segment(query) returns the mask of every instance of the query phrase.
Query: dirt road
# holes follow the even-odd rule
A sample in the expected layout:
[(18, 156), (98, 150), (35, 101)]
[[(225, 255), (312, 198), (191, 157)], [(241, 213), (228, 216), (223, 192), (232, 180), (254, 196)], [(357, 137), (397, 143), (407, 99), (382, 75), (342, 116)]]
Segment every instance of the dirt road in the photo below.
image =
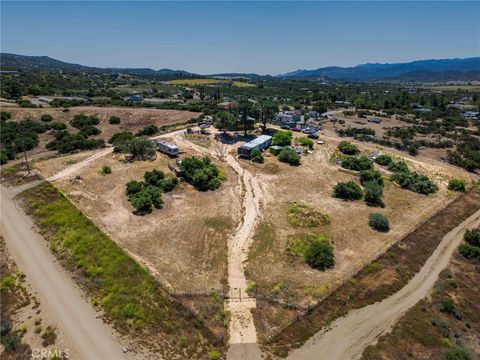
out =
[(453, 253), (462, 240), (465, 229), (480, 226), (480, 211), (478, 211), (443, 237), (440, 244), (421, 269), (410, 281), (410, 282), (397, 293), (382, 301), (348, 313), (345, 317), (337, 319), (326, 332), (322, 330), (310, 339), (300, 348), (290, 354), (289, 359), (301, 360), (312, 359), (318, 360), (323, 359), (333, 360), (358, 359), (366, 347), (371, 344), (382, 335), (389, 332), (397, 320), (410, 308), (427, 295), (437, 279), (439, 274), (448, 264)]
[(33, 223), (21, 210), (17, 208), (12, 198), (12, 194), (2, 186), (1, 190), (1, 232), (6, 242), (7, 246), (18, 266), (25, 275), (33, 290), (37, 292), (44, 305), (66, 337), (66, 343), (74, 348), (70, 350), (78, 359), (122, 359), (126, 358), (122, 351), (122, 347), (112, 334), (112, 330), (99, 319), (96, 312), (81, 295), (80, 291), (61, 267), (54, 259), (47, 246), (47, 242), (32, 229)]

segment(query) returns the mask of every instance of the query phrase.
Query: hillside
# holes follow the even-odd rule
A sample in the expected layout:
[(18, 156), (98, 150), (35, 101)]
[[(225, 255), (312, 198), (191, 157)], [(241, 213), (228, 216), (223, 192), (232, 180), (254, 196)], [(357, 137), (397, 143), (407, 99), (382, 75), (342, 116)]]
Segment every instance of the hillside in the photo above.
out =
[(339, 67), (335, 66), (320, 68), (313, 70), (300, 70), (278, 75), (279, 77), (284, 78), (315, 79), (322, 79), (350, 81), (402, 80), (409, 81), (415, 80), (428, 81), (472, 80), (480, 79), (480, 57), (458, 59), (426, 60), (422, 60), (405, 63), (384, 64), (374, 63), (363, 64), (352, 67)]

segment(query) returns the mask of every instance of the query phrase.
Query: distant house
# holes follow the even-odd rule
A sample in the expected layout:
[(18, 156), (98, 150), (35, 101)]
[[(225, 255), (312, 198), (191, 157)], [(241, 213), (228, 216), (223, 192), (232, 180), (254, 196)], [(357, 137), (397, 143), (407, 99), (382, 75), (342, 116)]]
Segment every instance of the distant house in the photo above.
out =
[(476, 121), (479, 120), (479, 112), (477, 111), (464, 111), (461, 116), (468, 120)]
[(227, 110), (234, 109), (238, 108), (238, 103), (235, 101), (226, 101), (224, 102), (218, 103), (217, 106), (218, 109)]
[(135, 94), (130, 96), (126, 99), (129, 101), (138, 102), (136, 101), (141, 101), (143, 100), (143, 96), (140, 94)]
[(274, 121), (275, 124), (282, 125), (286, 125), (295, 126), (297, 122), (299, 122), (302, 118), (301, 112), (297, 111), (283, 111), (285, 112), (280, 112), (276, 114)]
[(272, 141), (272, 137), (267, 135), (261, 135), (255, 139), (242, 145), (238, 148), (238, 155), (241, 157), (250, 158), (251, 156), (251, 152), (255, 149), (262, 151), (266, 149), (270, 145)]
[(53, 99), (45, 98), (41, 97), (43, 98), (39, 98), (39, 101), (45, 103), (49, 104), (50, 103), (54, 100)]
[(421, 107), (414, 109), (415, 112), (420, 113), (427, 113), (432, 111), (432, 109), (424, 107)]

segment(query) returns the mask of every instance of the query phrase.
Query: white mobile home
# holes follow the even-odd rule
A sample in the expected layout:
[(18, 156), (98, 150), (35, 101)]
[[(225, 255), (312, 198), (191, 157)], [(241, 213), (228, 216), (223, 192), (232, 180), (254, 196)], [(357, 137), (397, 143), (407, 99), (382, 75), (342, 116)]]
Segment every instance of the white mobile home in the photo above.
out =
[(238, 152), (239, 156), (244, 157), (250, 158), (251, 156), (251, 152), (252, 150), (257, 149), (261, 151), (265, 150), (270, 145), (272, 141), (272, 137), (267, 135), (261, 135), (255, 139), (242, 145), (238, 148)]
[(179, 154), (179, 149), (177, 146), (164, 141), (158, 140), (156, 140), (155, 143), (159, 151), (171, 156), (178, 156)]

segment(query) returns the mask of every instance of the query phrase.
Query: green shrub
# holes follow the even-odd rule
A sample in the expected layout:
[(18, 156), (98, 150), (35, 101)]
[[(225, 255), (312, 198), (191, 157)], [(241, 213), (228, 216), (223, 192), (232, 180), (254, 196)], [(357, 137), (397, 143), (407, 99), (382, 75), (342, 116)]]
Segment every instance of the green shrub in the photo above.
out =
[(343, 168), (352, 170), (357, 171), (368, 170), (372, 169), (373, 165), (372, 161), (366, 157), (362, 156), (358, 157), (347, 157), (343, 159), (342, 158), (342, 163), (341, 165)]
[(120, 133), (116, 133), (110, 138), (109, 143), (113, 145), (114, 146), (122, 147), (129, 142), (135, 138), (135, 136), (130, 132), (118, 132)]
[(151, 136), (156, 134), (161, 130), (155, 125), (151, 124), (146, 126), (136, 134), (139, 136)]
[(476, 259), (480, 259), (480, 247), (476, 246), (473, 246), (467, 243), (466, 243), (459, 245), (459, 251), (462, 256), (466, 258), (471, 260)]
[(409, 171), (408, 166), (408, 164), (404, 161), (393, 161), (389, 163), (388, 169), (393, 172), (407, 172)]
[(473, 356), (469, 350), (463, 346), (459, 345), (455, 345), (451, 347), (442, 355), (442, 360), (473, 360)]
[(300, 165), (300, 155), (297, 154), (293, 149), (287, 148), (283, 148), (278, 155), (278, 156), (279, 161), (285, 162), (290, 164), (291, 165), (296, 166)]
[(101, 170), (100, 169), (100, 174), (102, 175), (106, 175), (111, 174), (112, 171), (110, 166), (105, 166), (107, 165), (103, 166)]
[(360, 171), (359, 175), (360, 179), (360, 183), (363, 185), (367, 182), (373, 181), (383, 186), (384, 182), (382, 175), (376, 170), (372, 169), (370, 170), (364, 170)]
[(376, 163), (383, 166), (387, 166), (392, 162), (393, 158), (387, 155), (379, 155), (375, 160)]
[(480, 228), (475, 228), (477, 229), (467, 229), (464, 235), (464, 240), (471, 245), (480, 247)]
[(131, 160), (150, 160), (156, 158), (156, 149), (155, 144), (151, 141), (145, 138), (139, 137), (134, 137), (132, 140), (125, 143), (122, 149), (122, 151), (126, 152), (130, 154)]
[(198, 190), (203, 191), (214, 190), (220, 187), (221, 181), (219, 169), (213, 164), (209, 157), (205, 157), (200, 159), (193, 157), (185, 157), (180, 164), (180, 169), (181, 175), (186, 181), (194, 186)]
[(384, 215), (380, 213), (372, 213), (369, 215), (369, 219), (368, 223), (370, 227), (378, 231), (384, 232), (388, 232), (390, 228), (389, 222), (388, 218)]
[(383, 202), (382, 202), (381, 198), (383, 195), (383, 186), (378, 183), (379, 182), (373, 181), (368, 181), (363, 184), (364, 188), (364, 198), (366, 202), (370, 205), (377, 206), (383, 206)]
[(221, 355), (219, 351), (215, 350), (211, 350), (213, 351), (210, 351), (209, 356), (210, 360), (216, 360), (220, 359)]
[(120, 124), (121, 120), (118, 116), (111, 116), (109, 119), (109, 124)]
[(67, 125), (63, 123), (59, 122), (54, 122), (51, 124), (51, 128), (54, 130), (62, 130), (67, 129)]
[(419, 174), (415, 172), (402, 172), (396, 172), (391, 176), (391, 180), (399, 184), (401, 187), (420, 194), (428, 195), (434, 193), (438, 191), (438, 187), (427, 177)]
[(333, 268), (335, 264), (335, 261), (333, 247), (327, 239), (318, 237), (311, 242), (305, 251), (304, 257), (307, 264), (311, 267), (318, 270), (322, 271)]
[(360, 186), (356, 182), (352, 181), (346, 182), (340, 182), (334, 187), (333, 196), (339, 198), (346, 200), (359, 200), (363, 198), (363, 192)]
[(48, 114), (42, 114), (40, 120), (44, 122), (51, 122), (53, 119), (52, 115)]
[(291, 145), (292, 137), (292, 132), (290, 131), (276, 131), (274, 135), (273, 134), (272, 145), (284, 146), (288, 146)]
[(466, 190), (466, 186), (464, 181), (459, 179), (450, 179), (448, 185), (448, 190), (454, 191), (465, 192)]
[(297, 139), (297, 141), (300, 145), (305, 147), (311, 150), (311, 148), (312, 150), (314, 145), (313, 140), (307, 137), (301, 137)]
[(262, 163), (264, 162), (264, 158), (262, 153), (261, 151), (257, 149), (253, 149), (251, 152), (251, 160), (258, 163)]
[(343, 154), (350, 155), (355, 155), (359, 153), (360, 151), (357, 146), (347, 141), (341, 141), (338, 146), (338, 148)]

